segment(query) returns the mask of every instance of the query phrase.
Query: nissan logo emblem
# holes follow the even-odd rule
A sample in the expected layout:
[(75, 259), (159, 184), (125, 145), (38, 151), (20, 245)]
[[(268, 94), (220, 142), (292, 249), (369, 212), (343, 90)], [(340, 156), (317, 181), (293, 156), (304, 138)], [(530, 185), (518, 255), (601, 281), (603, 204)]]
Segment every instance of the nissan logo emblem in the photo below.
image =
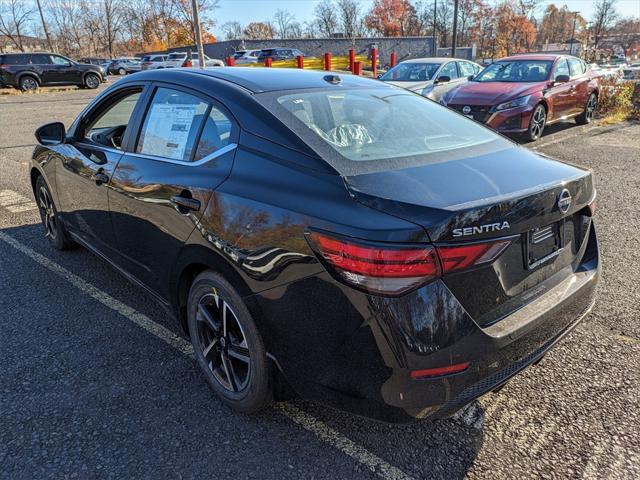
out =
[(465, 114), (469, 114), (471, 111), (471, 107), (469, 106), (465, 106), (462, 108), (462, 112)]
[(557, 204), (559, 209), (562, 213), (566, 213), (569, 209), (571, 205), (572, 199), (571, 195), (568, 189), (563, 189), (559, 195)]

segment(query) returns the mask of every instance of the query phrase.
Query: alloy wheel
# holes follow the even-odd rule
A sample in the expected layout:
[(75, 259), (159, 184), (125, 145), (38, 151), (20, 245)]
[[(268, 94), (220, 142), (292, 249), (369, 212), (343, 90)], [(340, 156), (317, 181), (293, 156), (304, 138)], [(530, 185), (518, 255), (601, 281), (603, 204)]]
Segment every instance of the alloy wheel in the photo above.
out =
[(55, 239), (57, 232), (57, 221), (53, 204), (49, 193), (43, 185), (39, 190), (38, 202), (46, 232), (46, 237), (50, 237), (51, 239)]
[(587, 122), (590, 122), (593, 118), (597, 105), (597, 97), (593, 94), (592, 94), (589, 99), (586, 106), (585, 113), (585, 117), (587, 120)]
[(36, 80), (30, 77), (26, 77), (28, 78), (23, 79), (21, 83), (22, 89), (26, 91), (29, 91), (36, 90), (38, 86), (38, 84)]
[(86, 86), (92, 89), (98, 88), (99, 84), (99, 80), (96, 75), (88, 75), (85, 80)]
[(545, 111), (543, 107), (539, 106), (534, 112), (531, 122), (532, 122), (531, 129), (531, 137), (536, 139), (540, 137), (544, 128), (546, 117)]
[(251, 372), (251, 361), (246, 337), (234, 311), (228, 303), (218, 295), (217, 291), (213, 288), (213, 292), (202, 296), (199, 301), (196, 315), (199, 349), (215, 379), (222, 387), (231, 392), (238, 392), (244, 390), (249, 383)]

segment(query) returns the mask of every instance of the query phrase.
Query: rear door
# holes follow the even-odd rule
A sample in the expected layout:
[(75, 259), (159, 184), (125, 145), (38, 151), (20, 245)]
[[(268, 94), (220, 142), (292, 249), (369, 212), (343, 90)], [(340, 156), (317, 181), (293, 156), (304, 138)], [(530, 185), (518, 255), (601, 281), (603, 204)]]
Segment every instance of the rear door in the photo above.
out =
[(130, 152), (124, 155), (113, 175), (109, 193), (111, 217), (120, 253), (127, 264), (125, 268), (154, 291), (166, 297), (171, 269), (180, 249), (197, 224), (213, 191), (228, 175), (232, 166), (239, 130), (229, 111), (214, 99), (175, 85), (155, 84), (144, 115), (138, 120), (139, 132), (136, 139), (131, 139)]

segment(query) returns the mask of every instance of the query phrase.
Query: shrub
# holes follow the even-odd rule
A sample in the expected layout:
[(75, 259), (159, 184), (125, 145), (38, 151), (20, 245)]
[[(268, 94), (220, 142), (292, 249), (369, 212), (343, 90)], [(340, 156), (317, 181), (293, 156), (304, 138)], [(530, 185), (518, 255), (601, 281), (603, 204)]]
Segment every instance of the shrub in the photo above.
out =
[(607, 79), (602, 82), (599, 94), (598, 105), (599, 116), (604, 117), (605, 123), (614, 123), (629, 119), (636, 119), (640, 118), (640, 84), (632, 81), (621, 81), (618, 79)]

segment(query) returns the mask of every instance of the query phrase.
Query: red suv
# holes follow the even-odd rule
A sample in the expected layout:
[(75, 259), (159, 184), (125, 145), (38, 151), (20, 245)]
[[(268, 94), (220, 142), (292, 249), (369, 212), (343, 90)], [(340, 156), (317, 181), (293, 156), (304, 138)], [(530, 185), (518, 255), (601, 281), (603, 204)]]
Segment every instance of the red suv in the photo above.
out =
[(563, 55), (526, 54), (504, 58), (488, 66), (471, 81), (451, 91), (443, 97), (441, 103), (502, 133), (521, 133), (527, 141), (534, 141), (540, 138), (546, 125), (562, 120), (575, 117), (577, 124), (585, 124), (591, 122), (597, 105), (599, 82), (600, 77), (588, 67), (586, 63), (576, 57)]

